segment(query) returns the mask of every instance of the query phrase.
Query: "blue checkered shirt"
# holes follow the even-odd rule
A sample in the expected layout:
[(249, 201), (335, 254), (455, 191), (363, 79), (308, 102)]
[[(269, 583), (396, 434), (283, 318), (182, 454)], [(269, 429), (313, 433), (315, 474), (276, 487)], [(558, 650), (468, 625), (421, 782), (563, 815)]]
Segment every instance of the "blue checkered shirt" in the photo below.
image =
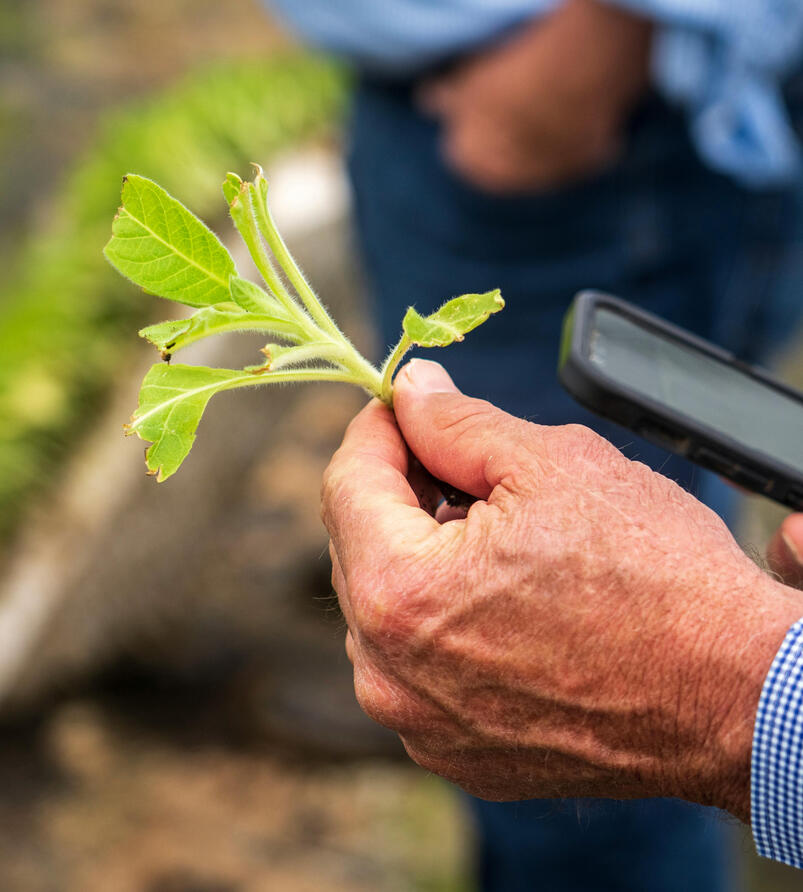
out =
[[(749, 186), (763, 187), (791, 182), (799, 173), (801, 153), (782, 100), (780, 84), (803, 54), (803, 0), (610, 0), (657, 22), (652, 62), (655, 86), (669, 99), (687, 110), (693, 138), (702, 157), (715, 169), (732, 175)], [(412, 76), (415, 71), (494, 39), (528, 20), (552, 12), (563, 0), (267, 0), (310, 42), (355, 61), (363, 67)]]
[(803, 620), (799, 620), (789, 631), (771, 667), (762, 691), (755, 725), (752, 758), (751, 799), (751, 823), (758, 854), (803, 869)]

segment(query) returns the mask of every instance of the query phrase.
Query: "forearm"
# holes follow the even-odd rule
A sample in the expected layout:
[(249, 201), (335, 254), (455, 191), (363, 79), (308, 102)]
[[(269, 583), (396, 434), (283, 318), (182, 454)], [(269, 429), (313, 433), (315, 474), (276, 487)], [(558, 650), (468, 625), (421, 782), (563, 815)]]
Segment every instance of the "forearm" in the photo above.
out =
[[(573, 48), (582, 47), (584, 52), (574, 55), (572, 66), (560, 70), (568, 86), (580, 80), (583, 84), (595, 85), (595, 99), (612, 99), (628, 110), (633, 101), (648, 87), (653, 20), (649, 17), (602, 0), (564, 0), (555, 14), (562, 20), (561, 29), (555, 29), (555, 54), (573, 56)], [(537, 28), (550, 28), (548, 21), (535, 23)]]

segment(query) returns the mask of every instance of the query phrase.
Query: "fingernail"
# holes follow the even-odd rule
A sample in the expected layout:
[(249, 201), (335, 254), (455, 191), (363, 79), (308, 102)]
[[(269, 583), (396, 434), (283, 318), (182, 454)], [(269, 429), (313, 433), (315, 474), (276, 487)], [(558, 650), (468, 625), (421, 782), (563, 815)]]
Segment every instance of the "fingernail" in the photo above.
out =
[(439, 363), (427, 360), (411, 359), (399, 373), (406, 379), (407, 384), (422, 394), (442, 392), (459, 392), (448, 373)]
[(786, 534), (782, 532), (781, 535), (782, 540), (789, 553), (792, 558), (798, 565), (803, 566), (803, 561), (797, 547), (791, 539)]

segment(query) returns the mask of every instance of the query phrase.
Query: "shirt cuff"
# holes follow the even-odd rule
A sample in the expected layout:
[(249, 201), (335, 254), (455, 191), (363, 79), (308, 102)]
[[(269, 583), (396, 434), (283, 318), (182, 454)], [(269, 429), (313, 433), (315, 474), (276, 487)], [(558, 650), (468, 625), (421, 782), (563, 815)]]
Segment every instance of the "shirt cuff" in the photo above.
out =
[(690, 4), (660, 0), (607, 0), (613, 4), (656, 20), (652, 59), (652, 78), (658, 90), (671, 102), (683, 108), (689, 117), (692, 138), (701, 157), (715, 170), (731, 176), (745, 186), (759, 189), (787, 187), (795, 182), (801, 171), (801, 150), (782, 97), (782, 81), (798, 59), (803, 27), (803, 17), (794, 5), (763, 8), (758, 2), (752, 18), (744, 12), (728, 11), (727, 3)]
[(789, 631), (767, 675), (759, 703), (753, 739), (751, 775), (751, 824), (758, 855), (803, 869), (803, 620), (799, 620)]
[(746, 186), (754, 188), (778, 188), (790, 185), (800, 174), (801, 152), (781, 91), (782, 72), (761, 69), (726, 51), (724, 46), (691, 29), (665, 27), (656, 33), (652, 63), (654, 82), (667, 98), (685, 107), (689, 116), (692, 136), (700, 155), (714, 169), (732, 176)]

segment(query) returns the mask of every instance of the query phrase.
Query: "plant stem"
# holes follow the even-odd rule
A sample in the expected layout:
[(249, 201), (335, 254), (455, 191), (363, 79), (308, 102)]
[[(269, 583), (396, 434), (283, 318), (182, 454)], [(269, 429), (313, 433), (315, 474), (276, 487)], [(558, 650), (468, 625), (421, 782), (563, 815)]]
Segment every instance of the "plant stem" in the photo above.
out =
[(258, 270), (269, 290), (303, 330), (310, 333), (310, 319), (289, 293), (281, 279), (262, 241), (247, 184), (242, 184), (239, 194), (230, 204), (231, 217), (245, 243)]
[(243, 189), (245, 194), (241, 193), (241, 200), (245, 199), (243, 210), (245, 215), (248, 238), (243, 236), (256, 266), (269, 288), (294, 319), (301, 323), (303, 328), (309, 332), (309, 319), (296, 302), (283, 283), (264, 245), (261, 237), (254, 204), (249, 189)]
[(187, 334), (177, 336), (174, 342), (169, 342), (168, 352), (174, 353), (196, 342), (211, 336), (228, 332), (256, 332), (278, 336), (296, 343), (301, 340), (298, 328), (294, 323), (271, 317), (254, 314), (249, 314), (244, 317), (223, 323), (217, 323), (214, 327), (192, 331)]
[(407, 352), (408, 352), (412, 345), (410, 338), (404, 333), (400, 340), (390, 354), (384, 364), (381, 370), (381, 384), (380, 399), (388, 405), (392, 407), (392, 381), (394, 372)]
[[(293, 368), (250, 375), (252, 384), (312, 381), (328, 381), (354, 384), (361, 387), (372, 395), (376, 395), (375, 382), (369, 381), (364, 374), (357, 374), (347, 369), (342, 370), (334, 368)], [(236, 380), (242, 382), (233, 386), (244, 386), (245, 378)]]
[(342, 339), (343, 335), (311, 287), (289, 251), (274, 222), (266, 200), (267, 183), (260, 169), (254, 184), (248, 184), (259, 228), (269, 247), (310, 315), (319, 327), (337, 339)]
[(358, 379), (363, 387), (375, 397), (382, 399), (382, 380), (380, 372), (360, 354), (350, 343), (346, 342), (343, 346), (343, 352), (337, 361), (343, 368), (347, 369)]
[(298, 363), (312, 362), (319, 360), (332, 363), (353, 376), (353, 380), (373, 395), (379, 397), (381, 389), (381, 380), (379, 372), (350, 345), (346, 345), (327, 339), (326, 341), (303, 344), (299, 346), (280, 348), (275, 358), (270, 358), (270, 344), (264, 351), (269, 358), (269, 366), (271, 370), (296, 367)]
[[(232, 217), (246, 244), (259, 271), (270, 289), (305, 334), (309, 342), (320, 343), (319, 357), (336, 363), (353, 375), (353, 383), (357, 383), (373, 395), (381, 398), (382, 381), (380, 372), (360, 354), (341, 331), (318, 299), (288, 249), (276, 227), (267, 204), (267, 182), (259, 168), (255, 183), (242, 183), (238, 196), (230, 205)], [(263, 238), (297, 293), (303, 306), (296, 301), (284, 285), (263, 242)]]

